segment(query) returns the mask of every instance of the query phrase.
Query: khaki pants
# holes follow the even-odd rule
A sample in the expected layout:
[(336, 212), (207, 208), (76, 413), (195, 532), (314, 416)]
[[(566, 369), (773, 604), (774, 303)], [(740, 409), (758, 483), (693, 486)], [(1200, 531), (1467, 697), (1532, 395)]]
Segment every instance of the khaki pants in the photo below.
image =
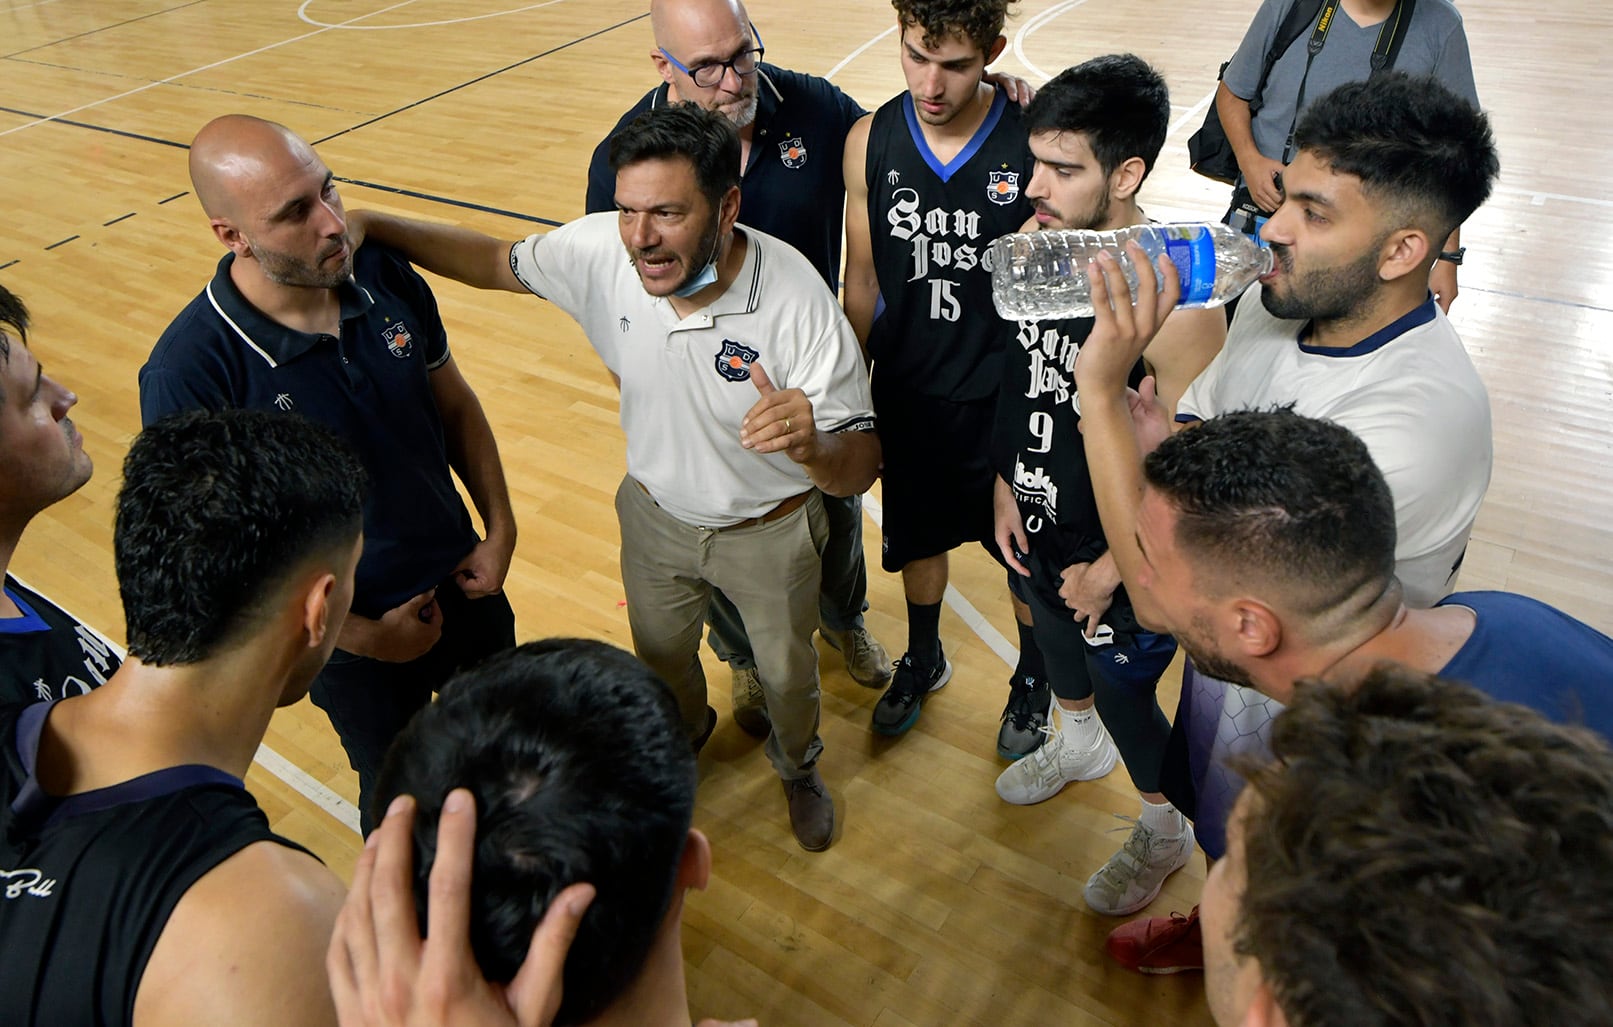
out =
[(752, 645), (772, 727), (765, 751), (780, 777), (790, 781), (808, 775), (820, 754), (818, 658), (810, 637), (817, 624), (822, 551), (829, 531), (821, 497), (814, 491), (800, 508), (768, 524), (730, 529), (691, 527), (660, 508), (630, 476), (618, 488), (616, 504), (622, 540), (621, 568), (635, 653), (671, 686), (689, 734), (696, 735), (705, 724), (706, 684), (698, 650), (712, 587), (719, 589), (736, 605)]

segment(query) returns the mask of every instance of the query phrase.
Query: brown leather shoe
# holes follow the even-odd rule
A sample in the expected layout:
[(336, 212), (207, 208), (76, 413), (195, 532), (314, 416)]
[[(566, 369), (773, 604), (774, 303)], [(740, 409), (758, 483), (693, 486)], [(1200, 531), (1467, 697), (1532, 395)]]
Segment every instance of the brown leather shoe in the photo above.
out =
[(792, 830), (801, 848), (815, 852), (826, 850), (832, 842), (835, 822), (835, 808), (821, 776), (815, 768), (806, 777), (782, 782), (787, 799)]

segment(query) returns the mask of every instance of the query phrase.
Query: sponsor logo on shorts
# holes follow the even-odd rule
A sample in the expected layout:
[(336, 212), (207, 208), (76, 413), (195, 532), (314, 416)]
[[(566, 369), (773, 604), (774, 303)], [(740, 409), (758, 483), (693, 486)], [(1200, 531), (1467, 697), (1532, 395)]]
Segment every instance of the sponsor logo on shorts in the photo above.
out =
[(749, 381), (751, 377), (750, 364), (758, 357), (759, 352), (738, 342), (725, 339), (719, 352), (715, 358), (716, 371), (724, 379), (731, 382), (740, 382)]

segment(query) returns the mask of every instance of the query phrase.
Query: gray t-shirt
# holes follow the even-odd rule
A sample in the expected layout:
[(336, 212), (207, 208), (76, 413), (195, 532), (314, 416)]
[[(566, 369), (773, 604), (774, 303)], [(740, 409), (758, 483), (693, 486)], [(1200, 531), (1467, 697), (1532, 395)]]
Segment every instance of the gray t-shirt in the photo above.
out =
[[(1261, 154), (1280, 160), (1295, 112), (1301, 82), (1304, 78), (1306, 104), (1349, 82), (1364, 80), (1370, 75), (1372, 55), (1382, 24), (1361, 28), (1341, 6), (1306, 79), (1307, 42), (1315, 22), (1276, 61), (1262, 96), (1263, 105), (1252, 120), (1253, 138)], [(1419, 0), (1394, 68), (1416, 75), (1432, 74), (1456, 94), (1478, 106), (1468, 45), (1460, 14), (1450, 0)], [(1293, 0), (1265, 0), (1223, 75), (1225, 84), (1233, 94), (1247, 100), (1254, 95), (1267, 51), (1274, 45), (1278, 29)]]

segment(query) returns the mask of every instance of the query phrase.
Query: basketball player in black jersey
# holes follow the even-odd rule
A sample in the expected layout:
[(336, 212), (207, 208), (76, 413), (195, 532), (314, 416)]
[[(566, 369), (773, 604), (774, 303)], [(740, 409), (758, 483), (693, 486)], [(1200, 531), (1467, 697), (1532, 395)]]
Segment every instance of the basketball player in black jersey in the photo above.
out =
[(330, 653), (348, 611), (360, 547), (363, 470), (332, 434), (293, 414), (235, 411), (177, 415), (149, 427), (131, 445), (117, 506), (113, 548), (127, 623), (129, 657), (103, 687), (55, 702), (0, 706), (0, 872), (7, 884), (0, 909), (0, 1022), (12, 1027), (196, 1024), (320, 1027), (336, 1023), (330, 991), (319, 966), (343, 898), (341, 881), (307, 852), (276, 835), (242, 782), (276, 707), (300, 700)]
[[(1143, 800), (1131, 841), (1089, 880), (1084, 894), (1091, 909), (1106, 914), (1127, 914), (1153, 901), (1166, 877), (1184, 864), (1194, 851), (1192, 829), (1161, 792), (1160, 776), (1171, 728), (1155, 698), (1157, 683), (1175, 655), (1175, 640), (1140, 626), (1104, 538), (1089, 472), (1074, 377), (1077, 354), (1094, 326), (1091, 317), (1002, 323), (1008, 340), (992, 450), (997, 471), (997, 544), (1025, 585), (1056, 702), (1046, 744), (1004, 771), (995, 785), (1003, 800), (1024, 806), (1049, 799), (1068, 783), (1107, 775), (1119, 754)], [(1026, 191), (1036, 209), (1023, 231), (1071, 229), (1111, 231), (1147, 221), (1137, 196), (1165, 141), (1171, 104), (1165, 79), (1137, 56), (1098, 56), (1051, 79), (1024, 110), (1035, 167)], [(1175, 313), (1131, 373), (1133, 387), (1155, 388), (1170, 415), (1183, 391), (1221, 349), (1226, 319), (1216, 309)]]
[(0, 702), (45, 700), (83, 693), (104, 682), (120, 663), (116, 653), (101, 636), (6, 573), (24, 531), (37, 514), (80, 489), (91, 478), (92, 462), (68, 413), (78, 400), (73, 392), (43, 372), (42, 365), (26, 343), (30, 317), (21, 299), (0, 285), (0, 574), (5, 576), (0, 597)]
[[(908, 90), (856, 124), (847, 140), (843, 170), (847, 186), (845, 311), (873, 363), (872, 388), (885, 446), (883, 481), (883, 567), (902, 574), (909, 621), (909, 645), (873, 714), (874, 731), (899, 736), (917, 721), (924, 696), (943, 686), (952, 674), (938, 637), (939, 612), (948, 577), (948, 551), (969, 541), (980, 541), (994, 558), (992, 499), (994, 476), (988, 452), (1004, 342), (991, 297), (987, 249), (994, 238), (1018, 230), (1032, 210), (1023, 193), (1032, 166), (1018, 106), (982, 78), (1006, 44), (1002, 29), (1011, 0), (892, 0), (898, 15), (901, 63)], [(1030, 610), (1015, 597), (1021, 651), (997, 743), (1001, 756), (1017, 758), (1041, 745), (1050, 696), (1030, 626)]]

